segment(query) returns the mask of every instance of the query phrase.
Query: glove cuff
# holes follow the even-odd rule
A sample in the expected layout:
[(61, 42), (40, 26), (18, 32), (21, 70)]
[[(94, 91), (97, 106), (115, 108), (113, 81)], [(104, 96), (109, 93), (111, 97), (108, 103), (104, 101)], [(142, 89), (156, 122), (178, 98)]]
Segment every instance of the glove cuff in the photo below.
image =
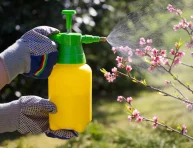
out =
[(13, 101), (9, 103), (0, 104), (0, 128), (1, 126), (0, 131), (0, 133), (8, 132), (12, 132), (17, 130), (19, 125), (20, 107), (21, 109), (20, 101), (18, 100), (14, 101)]
[(19, 39), (14, 44), (9, 47), (3, 52), (0, 54), (0, 58), (2, 59), (6, 70), (8, 74), (8, 83), (9, 83), (19, 74), (21, 74), (29, 72), (30, 68), (30, 53), (29, 48), (28, 48), (26, 43), (23, 40)]

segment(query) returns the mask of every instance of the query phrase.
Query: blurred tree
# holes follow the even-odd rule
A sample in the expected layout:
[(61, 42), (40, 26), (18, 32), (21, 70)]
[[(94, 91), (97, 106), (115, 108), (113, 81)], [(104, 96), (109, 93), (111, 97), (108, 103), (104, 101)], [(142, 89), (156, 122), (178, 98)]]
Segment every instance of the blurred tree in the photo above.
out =
[[(31, 1), (19, 0), (15, 1), (9, 0), (1, 0), (0, 5), (0, 17), (1, 21), (0, 36), (0, 47), (1, 51), (2, 51), (15, 42), (23, 34), (27, 31), (37, 26), (44, 25), (55, 27), (59, 29), (63, 32), (65, 32), (65, 18), (61, 14), (61, 10), (66, 9), (75, 9), (77, 12), (76, 16), (74, 16), (73, 24), (73, 30), (76, 32), (81, 32), (84, 34), (89, 34), (103, 36), (107, 36), (110, 32), (113, 27), (117, 23), (118, 15), (114, 14), (115, 10), (113, 4), (117, 5), (117, 2), (114, 0), (85, 0), (81, 1), (77, 0), (72, 1), (68, 0), (35, 0)], [(97, 43), (95, 44), (87, 45), (83, 45), (87, 56), (87, 60), (88, 64), (92, 67), (93, 71), (93, 94), (104, 94), (111, 89), (115, 92), (115, 88), (118, 84), (113, 85), (109, 88), (100, 71), (100, 68), (104, 67), (108, 68), (108, 65), (112, 66), (115, 57), (110, 50), (111, 46), (106, 43)], [(43, 97), (47, 97), (47, 80), (38, 81), (30, 78), (26, 78), (20, 75), (9, 85), (6, 86), (1, 92), (1, 102), (5, 102), (13, 100), (22, 95), (38, 95)], [(120, 2), (120, 7), (126, 8), (125, 2)], [(125, 12), (120, 12), (123, 14)]]

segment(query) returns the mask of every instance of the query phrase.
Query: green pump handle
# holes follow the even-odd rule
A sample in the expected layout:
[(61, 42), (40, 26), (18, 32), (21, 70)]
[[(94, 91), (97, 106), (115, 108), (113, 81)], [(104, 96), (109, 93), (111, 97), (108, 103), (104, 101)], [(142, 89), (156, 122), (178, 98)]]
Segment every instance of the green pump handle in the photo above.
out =
[(72, 15), (76, 14), (76, 11), (74, 10), (62, 10), (62, 14), (66, 15), (66, 28), (68, 33), (71, 32), (72, 28)]

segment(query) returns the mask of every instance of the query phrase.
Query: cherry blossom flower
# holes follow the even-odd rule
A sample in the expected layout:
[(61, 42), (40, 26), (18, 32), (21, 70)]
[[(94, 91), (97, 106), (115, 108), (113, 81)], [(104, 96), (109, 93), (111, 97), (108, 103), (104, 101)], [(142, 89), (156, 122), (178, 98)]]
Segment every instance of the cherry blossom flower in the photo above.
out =
[(136, 118), (136, 122), (139, 123), (143, 121), (143, 117), (139, 116), (137, 117)]
[(182, 134), (186, 134), (187, 132), (187, 127), (184, 125), (182, 125)]
[(129, 115), (128, 118), (128, 120), (132, 121), (133, 117)]
[(133, 116), (138, 117), (140, 115), (138, 110), (136, 109), (135, 109), (132, 114)]
[(116, 53), (117, 49), (118, 48), (112, 47), (112, 50), (114, 54)]
[(118, 96), (117, 99), (118, 102), (122, 102), (124, 98), (123, 96)]
[(131, 103), (133, 99), (131, 98), (133, 97), (127, 97), (126, 101), (129, 103)]
[(140, 46), (142, 46), (146, 44), (146, 42), (144, 38), (142, 37), (141, 36), (139, 43)]
[(169, 80), (165, 80), (165, 84), (169, 84), (171, 82)]
[(152, 39), (147, 39), (147, 44), (150, 45), (152, 44)]
[(153, 119), (154, 122), (157, 122), (158, 121), (158, 117), (156, 116), (154, 116)]
[(116, 61), (119, 63), (121, 63), (123, 59), (123, 57), (121, 57), (117, 56)]
[(167, 8), (171, 13), (175, 12), (176, 9), (170, 4), (168, 4)]
[(115, 73), (117, 72), (117, 68), (115, 66), (113, 69), (112, 67), (112, 72)]
[(127, 64), (126, 69), (129, 73), (132, 69), (133, 68), (129, 65), (128, 66)]
[(158, 124), (157, 123), (153, 123), (152, 126), (154, 129), (158, 127)]

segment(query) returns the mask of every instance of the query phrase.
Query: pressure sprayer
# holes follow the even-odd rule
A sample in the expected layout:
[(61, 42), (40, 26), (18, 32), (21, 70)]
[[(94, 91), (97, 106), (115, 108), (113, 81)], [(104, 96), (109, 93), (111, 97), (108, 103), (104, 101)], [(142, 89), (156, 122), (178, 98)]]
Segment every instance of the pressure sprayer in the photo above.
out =
[(51, 130), (72, 129), (78, 132), (83, 132), (88, 124), (92, 119), (92, 71), (89, 65), (86, 64), (86, 60), (84, 52), (82, 47), (82, 43), (86, 43), (86, 44), (95, 42), (106, 41), (105, 37), (94, 36), (88, 35), (82, 35), (79, 33), (71, 33), (72, 25), (72, 15), (77, 13), (75, 10), (63, 10), (62, 14), (66, 15), (66, 24), (67, 32), (58, 34), (52, 35), (48, 37), (58, 43), (58, 58), (57, 63), (54, 67), (51, 74), (48, 79), (48, 93), (50, 101), (56, 105), (57, 109), (57, 114), (49, 114), (49, 122)]

